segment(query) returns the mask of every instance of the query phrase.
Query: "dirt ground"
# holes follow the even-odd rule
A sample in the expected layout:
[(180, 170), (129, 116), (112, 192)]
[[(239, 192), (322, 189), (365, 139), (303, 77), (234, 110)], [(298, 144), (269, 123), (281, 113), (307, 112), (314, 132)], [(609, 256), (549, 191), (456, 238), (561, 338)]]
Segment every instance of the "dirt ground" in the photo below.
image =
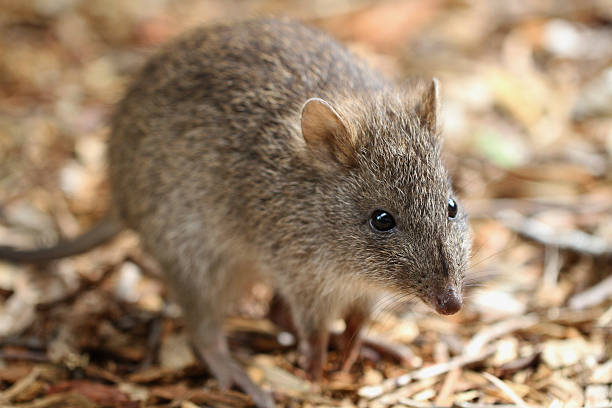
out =
[[(227, 322), (233, 352), (261, 387), (272, 390), (280, 406), (407, 407), (612, 407), (612, 0), (527, 0), (344, 0), (340, 1), (216, 0), (0, 0), (0, 244), (24, 247), (43, 246), (84, 231), (103, 216), (110, 200), (105, 172), (105, 143), (113, 107), (142, 63), (161, 43), (194, 25), (271, 15), (295, 17), (331, 33), (385, 74), (400, 81), (416, 76), (440, 78), (446, 162), (458, 193), (471, 216), (474, 245), (466, 303), (460, 314), (442, 318), (418, 303), (379, 314), (365, 335), (402, 345), (400, 360), (366, 347), (350, 374), (339, 372), (339, 351), (331, 349), (324, 382), (309, 384), (297, 363), (295, 340), (265, 319), (270, 288), (256, 286)], [(39, 266), (21, 266), (0, 262), (0, 407), (249, 407), (251, 399), (238, 391), (220, 392), (190, 348), (181, 315), (132, 232), (125, 232), (112, 242), (83, 255)]]

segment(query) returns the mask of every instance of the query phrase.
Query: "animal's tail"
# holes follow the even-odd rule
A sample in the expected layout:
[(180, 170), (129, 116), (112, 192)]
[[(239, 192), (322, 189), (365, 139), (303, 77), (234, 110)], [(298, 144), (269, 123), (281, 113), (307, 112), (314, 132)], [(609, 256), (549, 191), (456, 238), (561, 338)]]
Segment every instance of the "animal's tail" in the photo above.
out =
[(20, 263), (39, 263), (76, 255), (87, 251), (109, 240), (115, 236), (124, 228), (121, 222), (116, 217), (108, 215), (91, 229), (72, 240), (66, 241), (61, 241), (53, 247), (36, 249), (27, 249), (23, 250), (8, 246), (0, 246), (0, 260), (3, 260)]

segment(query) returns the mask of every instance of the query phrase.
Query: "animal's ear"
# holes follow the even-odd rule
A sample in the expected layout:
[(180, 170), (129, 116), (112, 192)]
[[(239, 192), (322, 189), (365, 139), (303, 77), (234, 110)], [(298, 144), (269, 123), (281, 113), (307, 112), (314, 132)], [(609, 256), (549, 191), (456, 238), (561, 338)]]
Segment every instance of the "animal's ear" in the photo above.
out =
[(439, 101), (439, 81), (434, 77), (431, 82), (422, 95), (420, 101), (417, 106), (417, 114), (419, 118), (421, 126), (426, 129), (432, 134), (437, 134), (437, 121), (440, 102)]
[(342, 119), (332, 106), (325, 101), (319, 98), (312, 98), (307, 100), (302, 109), (301, 116), (301, 125), (302, 135), (309, 149), (319, 161), (328, 164), (335, 162), (342, 165), (350, 166), (354, 163), (355, 157), (355, 147), (352, 139)]

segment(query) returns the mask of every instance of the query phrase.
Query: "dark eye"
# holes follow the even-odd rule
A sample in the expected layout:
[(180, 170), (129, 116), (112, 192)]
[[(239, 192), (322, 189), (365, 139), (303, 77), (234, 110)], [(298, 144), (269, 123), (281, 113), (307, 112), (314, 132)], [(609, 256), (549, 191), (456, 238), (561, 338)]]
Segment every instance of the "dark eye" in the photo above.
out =
[(448, 217), (452, 219), (456, 217), (458, 210), (458, 206), (454, 199), (450, 198), (448, 201)]
[(395, 221), (392, 215), (386, 211), (382, 210), (376, 210), (371, 214), (370, 224), (372, 228), (376, 231), (381, 232), (386, 232), (392, 230), (396, 225)]

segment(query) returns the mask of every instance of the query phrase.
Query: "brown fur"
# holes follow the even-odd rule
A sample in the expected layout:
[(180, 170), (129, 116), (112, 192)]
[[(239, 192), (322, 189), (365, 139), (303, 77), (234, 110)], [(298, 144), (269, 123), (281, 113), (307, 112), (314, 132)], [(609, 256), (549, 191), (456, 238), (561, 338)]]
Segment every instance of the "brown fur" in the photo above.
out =
[[(242, 295), (250, 282), (261, 279), (273, 285), (289, 305), (295, 325), (310, 359), (325, 358), (311, 348), (325, 346), (329, 321), (348, 312), (367, 317), (382, 290), (419, 298), (432, 305), (452, 291), (461, 294), (470, 247), (466, 215), (461, 208), (455, 220), (448, 219), (447, 200), (454, 195), (440, 156), (441, 141), (436, 129), (437, 85), (416, 84), (406, 91), (387, 82), (326, 35), (291, 21), (259, 20), (233, 25), (223, 25), (195, 30), (168, 45), (150, 60), (118, 108), (112, 124), (109, 153), (110, 175), (115, 208), (126, 225), (140, 233), (144, 247), (159, 261), (184, 311), (198, 349), (220, 351), (206, 361), (214, 366), (227, 351), (220, 329), (226, 308)], [(368, 223), (372, 212), (382, 208), (393, 214), (398, 227), (390, 233), (374, 232)], [(310, 366), (316, 378), (321, 367)]]

